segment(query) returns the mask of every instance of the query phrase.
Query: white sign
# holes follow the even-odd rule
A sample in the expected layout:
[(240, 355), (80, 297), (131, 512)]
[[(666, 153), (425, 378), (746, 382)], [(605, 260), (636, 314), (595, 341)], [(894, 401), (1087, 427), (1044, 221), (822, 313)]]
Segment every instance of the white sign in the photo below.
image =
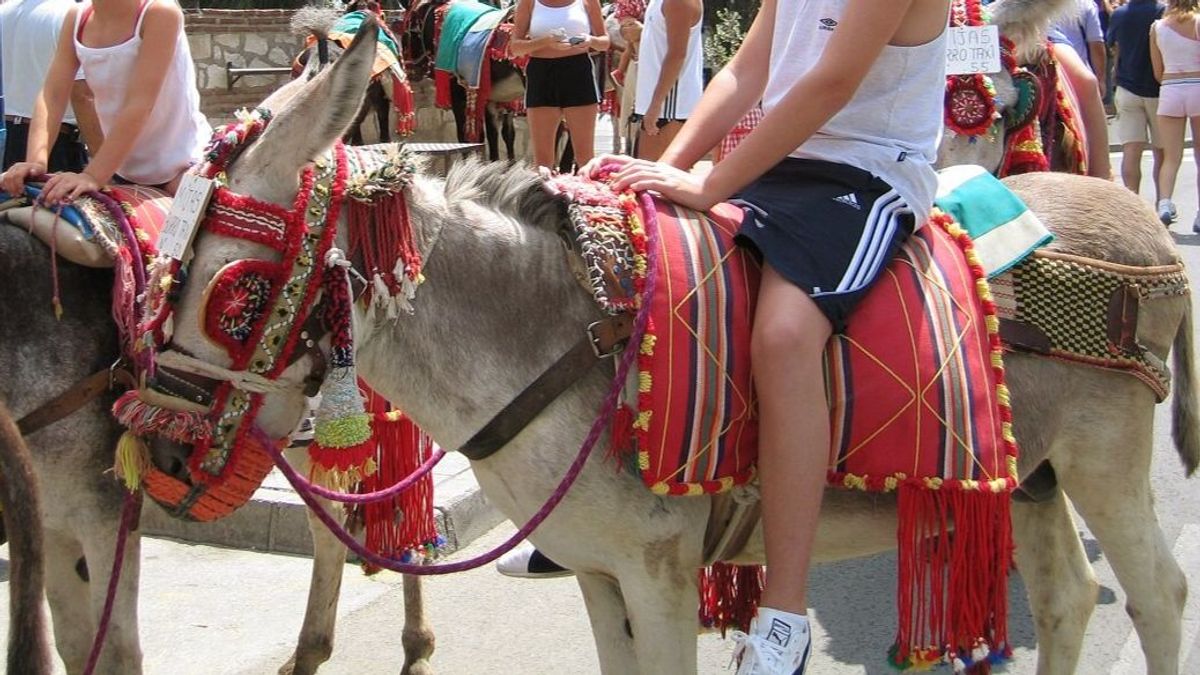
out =
[(210, 179), (189, 173), (184, 175), (176, 193), (158, 242), (160, 253), (181, 261), (190, 246), (214, 189), (214, 182)]
[(957, 75), (1000, 72), (1002, 67), (1001, 60), (998, 27), (993, 25), (976, 27), (948, 27), (946, 62), (946, 75)]

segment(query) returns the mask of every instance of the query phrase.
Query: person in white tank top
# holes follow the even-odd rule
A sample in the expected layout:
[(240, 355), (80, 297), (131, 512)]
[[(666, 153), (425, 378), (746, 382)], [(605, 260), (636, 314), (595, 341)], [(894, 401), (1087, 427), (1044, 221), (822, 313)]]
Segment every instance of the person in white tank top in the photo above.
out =
[(644, 159), (657, 160), (693, 112), (701, 97), (703, 86), (703, 47), (702, 33), (703, 5), (701, 0), (649, 0), (646, 6), (638, 49), (639, 66), (634, 105), (634, 113), (639, 124), (636, 155)]
[[(738, 675), (802, 675), (810, 660), (811, 640), (806, 613), (808, 570), (826, 474), (830, 432), (821, 361), (825, 345), (907, 235), (925, 220), (937, 188), (933, 163), (941, 131), (949, 0), (765, 0), (737, 55), (709, 84), (695, 110), (658, 163), (613, 156), (599, 157), (583, 170), (594, 177), (616, 165), (615, 189), (652, 190), (679, 204), (702, 211), (737, 194), (747, 213), (739, 235), (763, 256), (763, 269), (750, 355), (759, 403), (759, 470), (768, 574), (760, 608), (749, 634), (737, 635)], [(761, 100), (764, 119), (733, 151), (706, 173), (689, 171)]]
[(66, 17), (51, 67), (35, 107), (26, 161), (16, 164), (0, 177), (0, 187), (11, 193), (19, 191), (28, 178), (45, 173), (50, 129), (58, 129), (76, 72), (81, 68), (93, 91), (104, 140), (82, 173), (59, 173), (49, 179), (43, 192), (43, 202), (50, 204), (65, 202), (117, 180), (161, 186), (173, 193), (181, 176), (198, 157), (212, 131), (200, 112), (193, 64), (183, 28), (183, 12), (173, 0), (95, 0), (73, 8)]

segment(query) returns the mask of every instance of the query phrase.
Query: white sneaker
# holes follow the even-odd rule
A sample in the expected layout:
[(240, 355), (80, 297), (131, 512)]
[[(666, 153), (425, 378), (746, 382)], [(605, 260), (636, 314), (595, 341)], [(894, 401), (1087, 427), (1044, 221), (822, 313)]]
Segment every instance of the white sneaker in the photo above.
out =
[(811, 651), (811, 635), (807, 616), (761, 607), (748, 635), (735, 630), (732, 636), (737, 643), (733, 655), (738, 664), (737, 675), (804, 675)]
[(562, 567), (536, 549), (532, 544), (525, 542), (502, 556), (496, 561), (496, 568), (502, 575), (519, 578), (553, 578), (573, 575), (573, 571)]
[(1172, 200), (1168, 199), (1161, 199), (1158, 203), (1157, 211), (1160, 220), (1163, 224), (1168, 226), (1177, 219), (1177, 210)]

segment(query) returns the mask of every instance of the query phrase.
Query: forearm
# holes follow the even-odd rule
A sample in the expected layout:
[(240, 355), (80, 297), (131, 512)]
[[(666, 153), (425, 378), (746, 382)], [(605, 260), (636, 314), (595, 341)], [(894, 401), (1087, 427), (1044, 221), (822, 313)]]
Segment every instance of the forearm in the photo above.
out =
[(760, 101), (765, 84), (739, 74), (733, 67), (726, 67), (717, 73), (705, 90), (696, 108), (660, 160), (675, 167), (688, 170), (708, 152), (719, 144), (724, 137), (745, 114)]
[(527, 38), (515, 39), (510, 42), (509, 52), (515, 57), (525, 56), (548, 46), (555, 40), (550, 36), (544, 36), (542, 37), (533, 39)]
[(1103, 43), (1097, 42), (1089, 43), (1093, 71), (1097, 79), (1097, 85), (1103, 97), (1106, 86), (1107, 62), (1106, 51)]
[(113, 127), (104, 139), (99, 151), (95, 153), (84, 171), (102, 185), (109, 183), (133, 147), (152, 109), (153, 103), (148, 101), (135, 101), (126, 106), (120, 113), (114, 122)]
[(651, 99), (646, 107), (647, 113), (660, 114), (665, 100), (669, 92), (675, 85), (682, 70), (685, 54), (669, 51), (663, 61)]
[(103, 132), (97, 115), (95, 111), (92, 91), (85, 80), (76, 80), (72, 90), (71, 101), (79, 130), (90, 155), (94, 156), (98, 153), (103, 141)]
[(36, 99), (34, 114), (31, 121), (27, 144), (26, 161), (44, 166), (48, 164), (49, 153), (58, 135), (69, 96), (69, 91), (54, 82), (48, 80)]

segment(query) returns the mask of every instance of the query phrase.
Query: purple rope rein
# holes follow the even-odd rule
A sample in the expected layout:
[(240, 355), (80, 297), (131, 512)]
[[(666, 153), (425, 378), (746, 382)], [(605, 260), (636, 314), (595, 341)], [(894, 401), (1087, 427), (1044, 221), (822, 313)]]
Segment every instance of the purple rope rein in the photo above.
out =
[(285, 459), (280, 448), (257, 426), (251, 430), (267, 449), (276, 465), (306, 504), (333, 535), (364, 562), (385, 569), (411, 575), (441, 575), (471, 570), (493, 561), (514, 548), (528, 537), (553, 511), (565, 496), (577, 478), (599, 439), (610, 424), (631, 367), (638, 354), (649, 317), (649, 309), (656, 281), (656, 266), (658, 255), (657, 211), (650, 196), (643, 192), (640, 197), (646, 217), (644, 225), (647, 235), (647, 274), (643, 292), (643, 302), (635, 320), (632, 333), (621, 356), (616, 374), (602, 403), (601, 412), (594, 421), (577, 455), (553, 493), (534, 516), (505, 541), (491, 551), (462, 561), (429, 565), (407, 563), (374, 553), (361, 544), (317, 501), (311, 486)]
[(314, 483), (297, 474), (297, 481), (303, 486), (305, 490), (315, 495), (335, 502), (347, 504), (368, 504), (384, 500), (404, 492), (426, 476), (447, 454), (444, 450), (438, 449), (419, 467), (403, 479), (388, 488), (368, 493), (351, 494), (335, 491)]
[(109, 627), (124, 560), (128, 536), (141, 505), (140, 493), (126, 490), (124, 496), (121, 516), (114, 553), (113, 565), (108, 584), (105, 602), (96, 634), (94, 638), (88, 660), (83, 671), (83, 675), (93, 675), (103, 648)]

